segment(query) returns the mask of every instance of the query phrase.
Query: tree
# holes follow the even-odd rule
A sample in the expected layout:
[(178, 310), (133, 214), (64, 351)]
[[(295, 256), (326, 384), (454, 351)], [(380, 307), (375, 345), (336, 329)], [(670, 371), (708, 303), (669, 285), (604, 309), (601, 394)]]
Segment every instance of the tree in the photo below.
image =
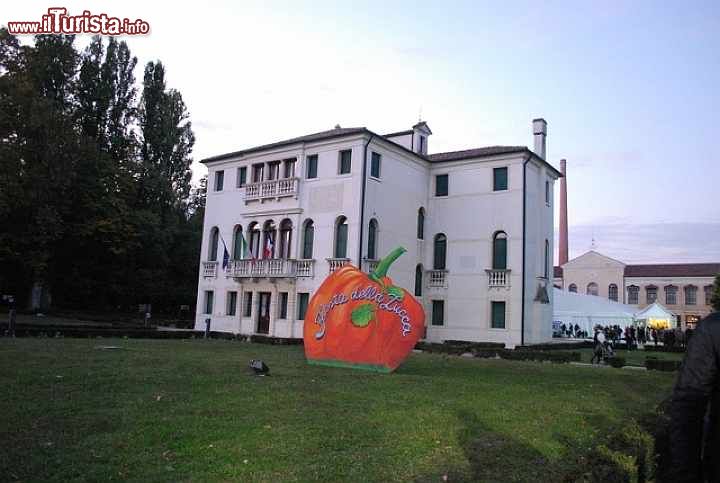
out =
[(715, 279), (712, 290), (711, 303), (711, 307), (712, 305), (714, 311), (720, 312), (720, 274), (718, 274)]

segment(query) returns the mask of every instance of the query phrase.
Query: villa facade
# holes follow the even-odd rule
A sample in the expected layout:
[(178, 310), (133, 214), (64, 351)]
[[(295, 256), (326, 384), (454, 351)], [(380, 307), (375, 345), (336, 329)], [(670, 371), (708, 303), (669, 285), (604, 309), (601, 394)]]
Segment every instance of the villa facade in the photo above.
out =
[(534, 150), (521, 146), (497, 146), (442, 153), (429, 154), (428, 141), (433, 132), (424, 121), (411, 129), (382, 136), (364, 128), (338, 128), (204, 159), (209, 175), (198, 290), (196, 328), (203, 329), (208, 318), (212, 329), (248, 335), (260, 334), (281, 338), (302, 338), (304, 316), (310, 297), (328, 274), (350, 262), (368, 272), (391, 250), (400, 245), (408, 250), (392, 267), (389, 277), (418, 298), (426, 312), (426, 341), (459, 340), (505, 342), (509, 347), (550, 340), (552, 321), (553, 186), (560, 173), (545, 160), (547, 123), (541, 119), (533, 121)]

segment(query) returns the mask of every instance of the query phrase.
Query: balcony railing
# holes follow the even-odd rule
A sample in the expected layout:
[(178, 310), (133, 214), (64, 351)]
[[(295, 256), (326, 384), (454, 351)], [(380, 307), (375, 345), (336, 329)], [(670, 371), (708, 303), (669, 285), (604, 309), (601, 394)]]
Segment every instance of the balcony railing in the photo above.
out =
[(293, 196), (297, 198), (299, 186), (299, 178), (286, 178), (284, 179), (264, 181), (252, 183), (245, 185), (245, 201), (272, 199), (278, 199), (282, 197), (286, 197)]
[(373, 272), (376, 268), (379, 262), (379, 260), (375, 259), (363, 259), (363, 270), (365, 273), (369, 273)]
[(217, 276), (217, 272), (218, 262), (216, 261), (203, 261), (203, 276), (209, 278), (214, 278)]
[(350, 258), (329, 258), (327, 259), (329, 267), (329, 273), (332, 273), (337, 270), (350, 263)]
[(276, 259), (263, 259), (253, 260), (250, 259), (246, 260), (231, 260), (226, 271), (227, 277), (240, 278), (258, 278), (262, 277), (275, 278), (312, 277), (314, 272), (314, 260)]
[(447, 286), (447, 270), (430, 270), (426, 271), (428, 283), (428, 287), (443, 288)]
[(487, 269), (486, 271), (488, 275), (488, 287), (508, 287), (510, 284), (510, 270), (502, 269)]

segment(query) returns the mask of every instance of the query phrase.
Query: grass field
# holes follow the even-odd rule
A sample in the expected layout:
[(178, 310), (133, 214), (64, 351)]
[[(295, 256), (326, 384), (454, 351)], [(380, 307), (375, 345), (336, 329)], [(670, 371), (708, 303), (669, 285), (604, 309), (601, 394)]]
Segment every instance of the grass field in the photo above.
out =
[[(669, 394), (675, 374), (514, 361), (470, 359), (430, 354), (414, 354), (395, 374), (387, 375), (305, 365), (302, 347), (196, 340), (47, 339), (0, 339), (0, 479), (33, 481), (114, 480), (153, 481), (440, 481), (445, 474), (449, 481), (559, 481), (582, 470), (577, 458), (606, 432), (622, 426), (625, 418), (646, 413)], [(245, 370), (251, 358), (263, 358), (271, 368), (271, 377), (253, 377)], [(100, 350), (103, 345), (121, 346), (119, 350)]]

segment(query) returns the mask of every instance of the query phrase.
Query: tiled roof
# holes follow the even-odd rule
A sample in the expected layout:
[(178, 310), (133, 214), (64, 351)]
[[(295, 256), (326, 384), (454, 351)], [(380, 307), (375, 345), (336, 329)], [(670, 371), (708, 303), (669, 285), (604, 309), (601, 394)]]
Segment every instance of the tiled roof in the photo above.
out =
[(524, 146), (491, 146), (487, 147), (440, 153), (437, 153), (428, 155), (428, 159), (433, 162), (453, 161), (488, 156), (523, 152), (528, 151), (528, 148)]
[(563, 276), (563, 268), (560, 266), (555, 266), (554, 269), (554, 277), (557, 278), (562, 278)]
[(350, 135), (368, 132), (366, 128), (362, 127), (354, 127), (350, 128), (338, 128), (297, 137), (281, 141), (254, 147), (234, 152), (224, 154), (203, 159), (202, 162), (206, 162), (217, 161), (229, 158), (240, 156), (251, 153), (285, 146), (302, 142), (310, 142), (317, 141)]
[(720, 263), (694, 263), (692, 264), (656, 264), (634, 265), (626, 265), (624, 273), (625, 277), (713, 277), (720, 274)]

